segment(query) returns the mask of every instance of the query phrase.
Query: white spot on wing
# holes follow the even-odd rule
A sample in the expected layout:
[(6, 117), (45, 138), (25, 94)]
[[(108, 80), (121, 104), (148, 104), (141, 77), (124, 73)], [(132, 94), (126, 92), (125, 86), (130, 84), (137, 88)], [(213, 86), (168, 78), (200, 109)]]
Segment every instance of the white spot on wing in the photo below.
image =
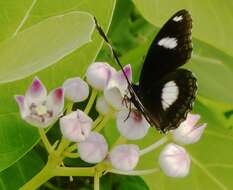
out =
[(162, 91), (161, 100), (162, 98), (162, 106), (164, 110), (165, 110), (171, 106), (177, 99), (179, 94), (179, 90), (175, 82), (174, 81), (170, 81), (166, 83), (163, 88)]
[(173, 21), (178, 22), (182, 20), (183, 20), (183, 16), (181, 15), (179, 16), (175, 16), (173, 19)]
[(158, 43), (159, 46), (163, 46), (165, 48), (172, 49), (176, 47), (177, 45), (177, 39), (176, 38), (164, 37), (166, 38), (162, 38)]

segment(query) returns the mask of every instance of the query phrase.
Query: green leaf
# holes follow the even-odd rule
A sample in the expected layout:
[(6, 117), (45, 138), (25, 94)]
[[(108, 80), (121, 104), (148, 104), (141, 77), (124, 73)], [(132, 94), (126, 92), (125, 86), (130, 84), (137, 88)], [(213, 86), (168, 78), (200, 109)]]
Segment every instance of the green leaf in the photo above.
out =
[[(30, 84), (33, 77), (32, 76), (22, 80), (0, 85), (0, 89), (1, 93), (0, 98), (0, 117), (1, 121), (0, 126), (0, 155), (1, 159), (0, 166), (0, 172), (14, 163), (27, 153), (38, 141), (38, 133), (36, 128), (26, 124), (20, 117), (18, 108), (13, 98), (14, 94), (24, 94), (27, 88)], [(38, 1), (34, 6), (21, 29), (26, 29), (39, 22), (51, 16), (63, 14), (75, 11), (84, 11), (88, 12), (96, 17), (103, 28), (107, 30), (110, 24), (115, 4), (115, 0), (104, 1), (106, 0), (100, 0), (97, 5), (91, 0), (76, 1), (70, 0), (63, 1), (52, 0), (48, 1)], [(94, 61), (102, 45), (102, 40), (98, 34), (94, 33), (93, 37), (91, 42), (83, 46), (61, 60), (57, 63), (36, 74), (45, 84), (48, 89), (51, 89), (62, 85), (65, 79), (75, 76), (82, 76), (85, 72), (88, 65), (89, 64)], [(4, 18), (5, 12), (0, 12), (0, 18)], [(10, 10), (10, 8), (5, 7), (5, 10)], [(17, 1), (21, 5), (23, 1)], [(25, 0), (25, 6), (28, 5)], [(14, 31), (12, 31), (13, 36)]]
[(136, 190), (149, 190), (148, 186), (146, 184), (141, 177), (137, 176), (128, 176), (112, 174), (110, 174), (103, 176), (101, 179), (101, 187), (100, 189), (104, 190), (108, 190), (112, 189), (117, 190), (131, 190), (129, 189)]
[(43, 160), (40, 157), (36, 151), (32, 151), (29, 153), (24, 157), (16, 163), (10, 167), (6, 170), (0, 173), (0, 189), (3, 190), (17, 190), (26, 182), (30, 179), (41, 170), (44, 164)]
[(233, 19), (226, 19), (233, 16), (232, 8), (233, 10), (233, 5), (231, 1), (225, 0), (206, 1), (198, 0), (175, 0), (171, 1), (165, 0), (146, 0), (148, 1), (140, 0), (133, 0), (136, 6), (145, 18), (150, 22), (156, 26), (160, 26), (173, 14), (177, 11), (181, 9), (185, 9), (189, 10), (192, 16), (194, 23), (193, 29), (193, 33), (196, 38), (205, 42), (225, 52), (230, 55), (233, 55), (232, 48), (233, 50), (233, 38), (228, 37), (231, 36), (233, 31)]
[(94, 25), (93, 16), (87, 13), (83, 12), (72, 12), (63, 15), (59, 15), (46, 19), (39, 23), (34, 25), (31, 27), (6, 40), (0, 44), (0, 63), (6, 63), (0, 65), (0, 83), (8, 82), (24, 78), (49, 66), (55, 63), (78, 48), (87, 43), (91, 41), (91, 35), (94, 29)]

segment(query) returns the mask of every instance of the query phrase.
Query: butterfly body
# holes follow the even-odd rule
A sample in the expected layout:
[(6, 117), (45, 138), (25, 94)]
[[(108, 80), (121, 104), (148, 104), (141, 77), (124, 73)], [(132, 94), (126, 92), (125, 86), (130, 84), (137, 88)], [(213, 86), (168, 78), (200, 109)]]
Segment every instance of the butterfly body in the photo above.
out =
[(192, 51), (191, 31), (192, 27), (192, 20), (190, 15), (186, 10), (182, 10), (174, 14), (161, 29), (153, 41), (149, 49), (144, 62), (138, 85), (131, 84), (129, 89), (131, 96), (131, 101), (135, 106), (144, 116), (151, 125), (156, 127), (160, 131), (165, 132), (169, 130), (177, 128), (182, 121), (186, 118), (187, 114), (192, 108), (193, 103), (195, 99), (197, 88), (196, 79), (192, 72), (185, 69), (178, 68), (183, 65), (190, 59)]

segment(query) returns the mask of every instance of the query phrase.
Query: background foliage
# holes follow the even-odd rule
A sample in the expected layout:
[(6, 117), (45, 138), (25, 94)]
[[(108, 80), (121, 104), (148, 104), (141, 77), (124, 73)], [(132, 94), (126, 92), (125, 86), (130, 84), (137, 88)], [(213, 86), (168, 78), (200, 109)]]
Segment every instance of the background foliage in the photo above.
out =
[[(112, 176), (108, 175), (102, 178), (102, 189), (144, 189), (161, 189), (168, 190), (176, 188), (180, 190), (193, 189), (220, 190), (218, 189), (228, 190), (232, 189), (233, 161), (233, 154), (232, 150), (233, 144), (233, 84), (233, 38), (230, 38), (233, 30), (233, 20), (232, 3), (226, 0), (222, 1), (176, 0), (171, 1), (163, 0), (150, 0), (146, 1), (140, 0), (118, 0), (115, 5), (115, 0), (98, 0), (98, 4), (90, 0), (83, 0), (75, 1), (71, 0), (59, 1), (14, 0), (14, 1), (0, 1), (0, 50), (5, 41), (21, 31), (28, 30), (36, 24), (52, 16), (65, 14), (74, 11), (86, 11), (96, 16), (102, 27), (107, 30), (110, 25), (108, 35), (123, 64), (132, 64), (134, 72), (134, 80), (137, 81), (145, 54), (152, 39), (164, 22), (175, 12), (180, 9), (185, 8), (191, 12), (193, 19), (194, 52), (190, 62), (186, 67), (190, 69), (197, 75), (199, 86), (198, 98), (194, 111), (202, 115), (202, 122), (207, 122), (208, 126), (201, 141), (194, 145), (186, 146), (192, 157), (192, 166), (190, 175), (183, 179), (175, 179), (166, 177), (162, 172), (143, 177), (146, 183), (139, 177)], [(0, 189), (14, 190), (18, 188), (40, 170), (46, 160), (46, 155), (40, 145), (35, 146), (38, 142), (37, 131), (23, 122), (20, 118), (17, 107), (13, 99), (13, 95), (23, 93), (34, 75), (34, 74), (24, 79), (0, 85), (0, 172)], [(92, 41), (68, 55), (64, 51), (58, 62), (52, 65), (41, 71), (36, 73), (50, 89), (60, 85), (67, 78), (72, 76), (83, 75), (88, 65), (95, 60), (107, 60), (115, 65), (105, 44), (102, 48), (102, 41), (96, 32), (92, 37)], [(40, 189), (49, 189), (52, 183), (61, 187), (70, 189), (79, 187), (85, 189), (91, 189), (92, 180), (88, 178), (75, 179), (73, 183), (69, 183), (68, 179), (58, 178), (52, 180)], [(149, 168), (157, 166), (157, 156), (160, 150), (154, 152), (142, 157), (138, 168)], [(109, 126), (103, 131), (111, 143), (118, 135), (114, 121), (110, 121)], [(144, 147), (162, 136), (152, 129), (143, 141), (134, 142)], [(59, 132), (55, 126), (49, 134), (52, 139), (56, 139)], [(76, 165), (85, 164), (78, 160), (74, 162), (66, 160), (66, 165)], [(63, 27), (62, 29), (69, 35), (71, 28)], [(0, 63), (0, 68), (7, 64), (7, 59)], [(35, 39), (44, 37), (33, 33)], [(25, 14), (30, 11), (24, 23)], [(15, 55), (16, 60), (21, 55)], [(13, 183), (8, 179), (15, 179)], [(45, 43), (44, 49), (49, 45)], [(19, 25), (23, 21), (22, 27)], [(28, 71), (35, 72), (33, 69)]]

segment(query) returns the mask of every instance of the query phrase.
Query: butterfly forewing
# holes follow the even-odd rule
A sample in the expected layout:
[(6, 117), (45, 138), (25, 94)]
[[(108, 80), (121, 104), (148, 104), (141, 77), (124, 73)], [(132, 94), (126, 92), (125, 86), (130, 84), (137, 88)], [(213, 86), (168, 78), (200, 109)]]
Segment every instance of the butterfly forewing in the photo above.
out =
[(186, 63), (187, 60), (191, 57), (192, 47), (191, 34), (192, 24), (192, 20), (190, 14), (185, 10), (179, 11), (170, 18), (161, 29), (153, 41), (147, 53), (141, 73), (139, 82), (139, 86), (141, 90), (147, 89), (150, 85), (152, 83), (159, 80), (168, 73), (173, 71), (180, 66)]

